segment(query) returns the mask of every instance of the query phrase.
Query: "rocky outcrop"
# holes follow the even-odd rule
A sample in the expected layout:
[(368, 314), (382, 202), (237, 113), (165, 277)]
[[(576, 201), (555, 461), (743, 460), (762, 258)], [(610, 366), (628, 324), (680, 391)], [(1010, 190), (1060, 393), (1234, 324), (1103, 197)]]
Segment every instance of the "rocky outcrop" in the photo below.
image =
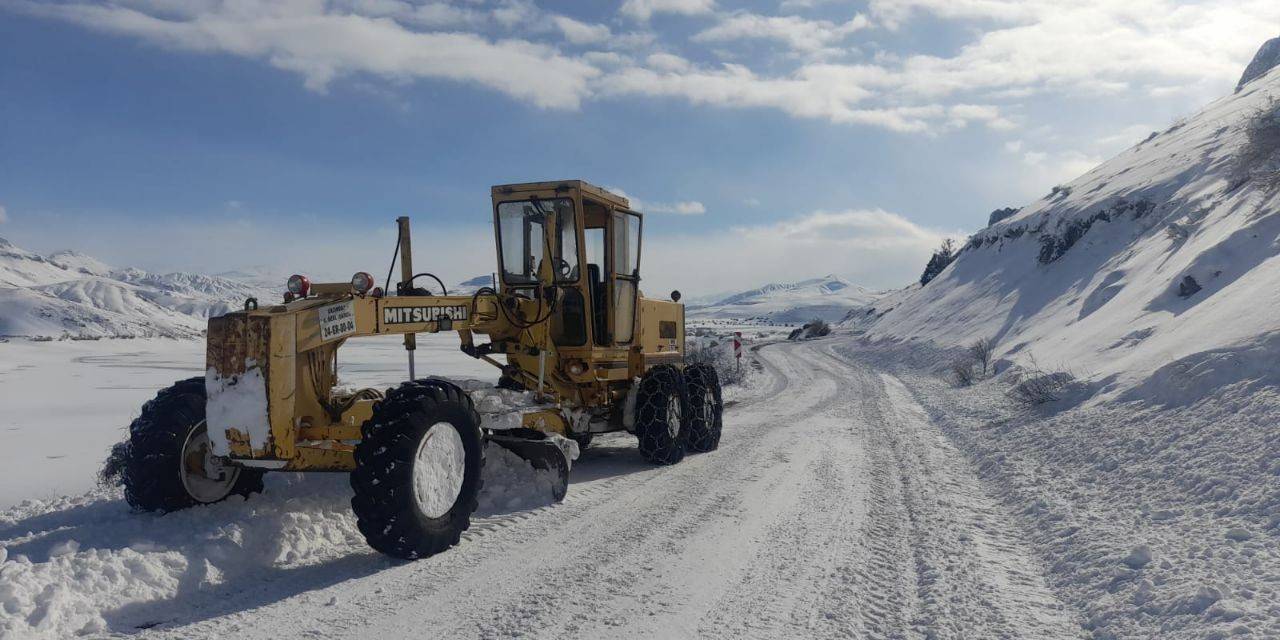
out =
[(1247, 83), (1266, 74), (1270, 70), (1280, 65), (1280, 36), (1264, 43), (1244, 72), (1236, 88), (1236, 92), (1240, 92)]

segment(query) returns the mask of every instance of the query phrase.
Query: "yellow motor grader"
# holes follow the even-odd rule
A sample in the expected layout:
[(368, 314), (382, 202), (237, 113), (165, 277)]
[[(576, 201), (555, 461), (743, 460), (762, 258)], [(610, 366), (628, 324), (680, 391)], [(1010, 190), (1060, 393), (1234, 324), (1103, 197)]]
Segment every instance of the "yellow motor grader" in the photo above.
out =
[[(349, 472), (358, 527), (373, 548), (395, 557), (419, 559), (456, 545), (477, 506), (486, 442), (504, 447), (555, 477), (554, 500), (564, 498), (571, 461), (595, 433), (625, 430), (637, 435), (641, 456), (655, 464), (674, 464), (688, 452), (714, 451), (720, 441), (723, 406), (717, 372), (706, 364), (684, 364), (684, 310), (675, 291), (669, 301), (646, 299), (639, 292), (642, 217), (625, 198), (579, 180), (497, 185), (491, 189), (498, 263), (495, 285), (464, 295), (449, 295), (437, 277), (414, 271), (408, 218), (399, 218), (392, 272), (399, 257), (400, 282), (379, 287), (369, 272), (356, 273), (349, 283), (313, 283), (299, 274), (289, 278), (283, 304), (245, 303), (245, 310), (209, 319), (206, 376), (176, 383), (147, 403), (131, 426), (122, 475), (126, 499), (135, 509), (165, 512), (261, 491), (266, 470)], [(466, 391), (449, 381), (415, 377), (416, 333), (457, 332), (462, 352), (500, 368), (499, 386), (520, 391), (533, 402), (519, 413), (483, 420)], [(338, 388), (337, 351), (348, 339), (381, 334), (402, 334), (408, 355), (409, 380), (389, 390)], [(440, 285), (439, 296), (424, 288), (429, 277)]]

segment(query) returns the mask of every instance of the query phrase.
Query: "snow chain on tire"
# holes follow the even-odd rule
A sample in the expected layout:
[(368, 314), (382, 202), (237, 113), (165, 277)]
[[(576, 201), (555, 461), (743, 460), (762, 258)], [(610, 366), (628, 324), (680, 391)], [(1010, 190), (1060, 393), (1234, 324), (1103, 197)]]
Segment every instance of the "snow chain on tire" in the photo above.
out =
[(658, 365), (649, 370), (640, 381), (636, 397), (635, 432), (639, 440), (639, 450), (642, 456), (651, 463), (666, 465), (678, 463), (685, 457), (687, 441), (686, 419), (681, 419), (672, 424), (672, 416), (677, 412), (680, 417), (688, 416), (688, 403), (683, 379), (680, 371), (671, 365)]
[(690, 411), (687, 413), (686, 426), (688, 434), (688, 448), (695, 452), (709, 452), (718, 448), (722, 431), (722, 423), (723, 405), (721, 387), (716, 370), (710, 364), (700, 363), (689, 366), (684, 369), (684, 377)]
[[(197, 377), (180, 381), (162, 391), (144, 405), (138, 418), (131, 422), (129, 443), (121, 477), (127, 503), (134, 509), (145, 511), (171, 512), (201, 504), (187, 489), (183, 480), (183, 450), (189, 438), (205, 421), (206, 395), (204, 377)], [(210, 501), (216, 502), (232, 495), (248, 496), (263, 491), (263, 471), (250, 469), (238, 469), (238, 475), (223, 496)]]
[[(460, 387), (441, 380), (427, 379), (407, 382), (389, 392), (386, 398), (375, 405), (373, 415), (362, 427), (362, 439), (355, 449), (356, 468), (349, 477), (354, 494), (351, 502), (359, 529), (373, 549), (391, 556), (404, 559), (422, 558), (439, 553), (457, 544), (462, 533), (470, 527), (470, 515), (477, 509), (484, 458), (484, 444), (480, 428), (480, 418), (469, 396)], [(430, 515), (415, 491), (415, 465), (428, 437), (438, 425), (454, 429), (462, 447), (464, 464), (461, 474), (461, 486), (451, 506), (440, 515)]]

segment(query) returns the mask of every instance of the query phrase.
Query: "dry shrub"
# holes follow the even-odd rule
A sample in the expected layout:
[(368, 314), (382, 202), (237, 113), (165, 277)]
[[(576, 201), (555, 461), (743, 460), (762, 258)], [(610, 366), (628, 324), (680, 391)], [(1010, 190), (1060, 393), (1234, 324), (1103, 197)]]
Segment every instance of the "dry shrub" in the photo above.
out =
[(1267, 104), (1251, 115), (1245, 125), (1246, 142), (1240, 149), (1235, 159), (1236, 174), (1240, 182), (1252, 181), (1266, 189), (1280, 188), (1280, 100), (1271, 97)]

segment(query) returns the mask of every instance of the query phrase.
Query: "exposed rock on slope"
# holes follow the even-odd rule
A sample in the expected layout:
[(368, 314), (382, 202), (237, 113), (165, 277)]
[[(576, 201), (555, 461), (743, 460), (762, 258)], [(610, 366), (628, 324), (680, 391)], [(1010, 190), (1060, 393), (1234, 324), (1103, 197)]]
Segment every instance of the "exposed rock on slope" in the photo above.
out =
[(1240, 92), (1246, 84), (1264, 75), (1277, 66), (1280, 66), (1280, 36), (1264, 43), (1244, 72), (1235, 91)]

